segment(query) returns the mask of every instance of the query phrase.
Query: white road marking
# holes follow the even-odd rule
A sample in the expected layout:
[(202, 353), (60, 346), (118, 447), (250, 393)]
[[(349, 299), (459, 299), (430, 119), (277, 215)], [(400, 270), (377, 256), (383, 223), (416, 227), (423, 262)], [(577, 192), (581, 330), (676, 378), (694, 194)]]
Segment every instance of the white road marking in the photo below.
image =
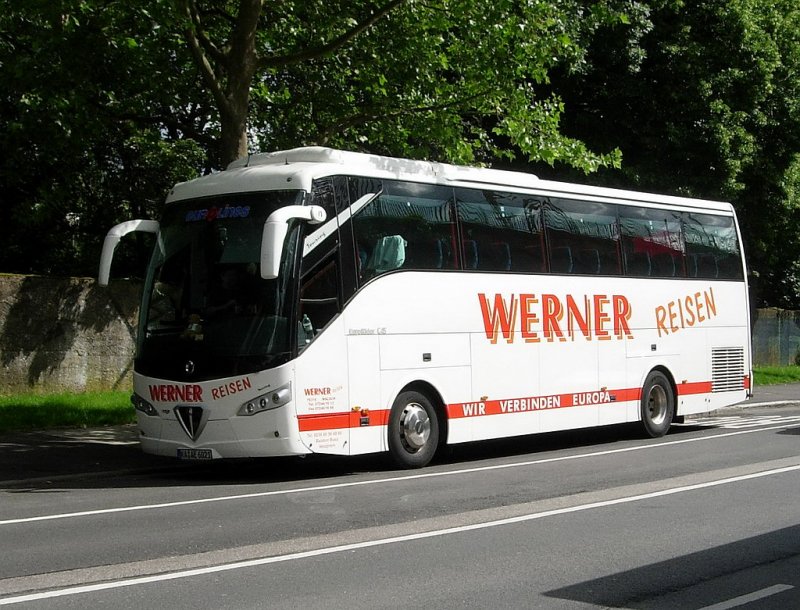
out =
[(336, 546), (289, 554), (236, 562), (214, 566), (94, 584), (69, 587), (43, 592), (0, 598), (0, 606), (140, 585), (180, 579), (320, 556), (455, 534), (526, 522), (549, 517), (579, 512), (635, 502), (776, 475), (800, 470), (800, 464), (766, 471), (667, 489), (654, 492), (522, 515), (491, 521), (356, 543)]
[(712, 417), (693, 420), (687, 420), (686, 424), (705, 426), (712, 426), (727, 429), (737, 429), (776, 425), (779, 424), (783, 425), (787, 424), (800, 423), (800, 416), (789, 416), (767, 415), (755, 417), (748, 417), (733, 415), (729, 416)]
[(259, 492), (143, 505), (137, 505), (64, 513), (0, 520), (0, 526), (99, 515), (168, 508), (219, 502), (244, 500), (264, 497), (323, 491), (336, 489), (393, 483), (429, 478), (455, 476), (473, 473), (540, 465), (564, 461), (593, 458), (636, 451), (653, 450), (665, 447), (689, 443), (713, 440), (746, 434), (796, 427), (782, 425), (778, 426), (718, 434), (711, 436), (696, 437), (594, 452), (504, 464), (435, 472), (427, 472), (419, 474), (307, 487)]
[(760, 600), (771, 596), (795, 588), (791, 585), (779, 584), (770, 587), (715, 604), (701, 608), (700, 610), (727, 610), (745, 605), (751, 602)]

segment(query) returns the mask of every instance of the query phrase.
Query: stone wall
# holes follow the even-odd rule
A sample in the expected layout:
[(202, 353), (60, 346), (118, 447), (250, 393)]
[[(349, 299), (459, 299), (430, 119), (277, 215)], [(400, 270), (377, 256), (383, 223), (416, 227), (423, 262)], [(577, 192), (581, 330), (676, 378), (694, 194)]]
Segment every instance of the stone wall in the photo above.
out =
[(45, 393), (69, 391), (86, 391), (130, 388), (134, 349), (136, 318), (141, 287), (139, 283), (126, 281), (112, 282), (108, 288), (100, 288), (91, 278), (54, 278), (34, 276), (0, 275), (0, 394), (27, 392)]

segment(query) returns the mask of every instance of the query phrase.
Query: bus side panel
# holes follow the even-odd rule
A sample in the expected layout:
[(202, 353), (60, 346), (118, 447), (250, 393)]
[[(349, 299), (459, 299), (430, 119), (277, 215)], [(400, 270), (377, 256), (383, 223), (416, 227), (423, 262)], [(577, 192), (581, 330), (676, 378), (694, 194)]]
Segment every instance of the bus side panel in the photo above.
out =
[[(379, 344), (377, 335), (351, 335), (346, 337), (349, 368), (348, 375), (350, 394), (350, 409), (358, 418), (358, 427), (351, 430), (351, 454), (357, 454), (387, 450), (385, 421), (388, 416), (388, 406), (383, 403), (381, 397), (381, 385), (378, 367), (379, 357)], [(367, 421), (369, 425), (361, 426), (361, 413), (364, 409), (368, 411)]]
[(540, 431), (540, 414), (537, 410), (513, 411), (529, 404), (504, 401), (540, 396), (540, 344), (520, 341), (516, 333), (510, 337), (512, 342), (501, 336), (494, 342), (487, 339), (485, 333), (473, 333), (470, 338), (473, 363), (472, 372), (472, 395), (456, 409), (455, 416), (462, 416), (456, 420), (462, 429), (455, 442), (536, 433)]
[(598, 340), (586, 341), (578, 339), (574, 341), (547, 341), (542, 344), (540, 365), (541, 391), (542, 395), (560, 395), (561, 408), (542, 410), (541, 415), (541, 431), (545, 432), (599, 425), (599, 409), (606, 408), (606, 404), (598, 405), (595, 394), (599, 390), (597, 357), (598, 351)]
[[(675, 338), (671, 337), (660, 337), (654, 326), (650, 313), (653, 306), (646, 302), (647, 307), (642, 307), (641, 315), (636, 317), (631, 326), (631, 330), (634, 338), (626, 342), (627, 387), (633, 400), (628, 403), (628, 422), (641, 421), (641, 391), (648, 375), (653, 369), (660, 368), (667, 371), (677, 384), (695, 374), (705, 378), (705, 349), (701, 333), (696, 331), (694, 337), (687, 336)], [(696, 345), (691, 351), (684, 348), (682, 356), (680, 340), (692, 339)], [(676, 395), (676, 410), (680, 405), (681, 397)]]
[[(604, 388), (610, 392), (610, 396), (614, 397), (612, 401), (600, 405), (598, 415), (598, 424), (603, 425), (629, 422), (629, 401), (624, 400), (630, 396), (627, 383), (628, 379), (627, 368), (628, 364), (624, 347), (619, 345), (617, 341), (596, 341), (598, 364), (598, 383), (600, 390)], [(622, 339), (626, 345), (629, 339)]]
[[(446, 409), (448, 405), (464, 400), (465, 390), (469, 388), (471, 374), (469, 366), (454, 366), (452, 367), (434, 367), (426, 369), (402, 369), (381, 371), (382, 402), (390, 409), (394, 400), (404, 387), (415, 382), (422, 382), (427, 383), (434, 387), (441, 397)], [(461, 417), (457, 418), (450, 416), (447, 423), (448, 435), (444, 440), (448, 443), (453, 443), (467, 441), (471, 423), (468, 418)], [(383, 428), (383, 441), (386, 442), (386, 429)]]
[(348, 394), (348, 370), (343, 319), (339, 316), (306, 348), (296, 361), (296, 387), (294, 395), (301, 438), (306, 447), (314, 452), (346, 455), (350, 453), (350, 402)]
[[(743, 378), (750, 373), (750, 355), (746, 304), (743, 284), (738, 282), (687, 281), (653, 283), (652, 288), (634, 311), (630, 326), (635, 338), (626, 345), (629, 386), (641, 389), (649, 372), (657, 367), (663, 367), (673, 377), (677, 392), (676, 402), (677, 416), (711, 411), (746, 399), (748, 381)], [(714, 367), (714, 359), (722, 359), (724, 366), (721, 373), (731, 384), (719, 383), (720, 367)], [(630, 406), (630, 413), (636, 420), (640, 418), (638, 402)]]
[(463, 366), (470, 366), (470, 351), (469, 338), (466, 333), (437, 333), (435, 334), (419, 334), (383, 335), (379, 337), (380, 351), (380, 370), (409, 369), (417, 368), (426, 369), (440, 367)]
[[(747, 327), (731, 328), (718, 327), (708, 329), (704, 332), (706, 345), (707, 381), (704, 385), (702, 394), (697, 394), (695, 388), (690, 385), (685, 388), (678, 387), (680, 396), (678, 414), (683, 415), (708, 412), (746, 400), (748, 391), (747, 384), (742, 388), (738, 384), (742, 379), (727, 371), (732, 363), (737, 370), (741, 361), (742, 376), (749, 375), (750, 370), (748, 342), (749, 338)], [(736, 385), (738, 389), (726, 389)]]
[[(439, 394), (445, 406), (469, 400), (471, 395), (471, 351), (468, 333), (437, 333), (433, 334), (383, 335), (379, 337), (382, 398), (382, 403), (390, 410), (396, 396), (410, 383), (420, 381), (429, 383)], [(465, 417), (451, 417), (448, 425), (449, 431), (447, 442), (457, 442), (470, 439), (471, 422)]]

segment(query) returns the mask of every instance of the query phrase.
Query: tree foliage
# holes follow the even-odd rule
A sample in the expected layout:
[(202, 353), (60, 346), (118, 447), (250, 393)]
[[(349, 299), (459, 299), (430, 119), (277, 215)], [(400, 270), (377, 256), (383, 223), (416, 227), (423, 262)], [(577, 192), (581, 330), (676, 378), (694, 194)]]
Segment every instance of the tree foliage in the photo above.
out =
[[(23, 7), (3, 0), (0, 16), (0, 147), (4, 152), (0, 165), (0, 190), (4, 219), (0, 226), (0, 269), (8, 271), (58, 274), (94, 273), (103, 233), (120, 218), (155, 214), (165, 193), (173, 182), (195, 175), (202, 162), (202, 150), (197, 142), (172, 129), (175, 109), (188, 114), (186, 99), (198, 92), (174, 77), (169, 62), (155, 62), (154, 55), (169, 57), (169, 49), (178, 50), (182, 42), (160, 29), (156, 20), (143, 8), (132, 5), (32, 0)], [(158, 79), (165, 79), (168, 87), (159, 86)]]
[(259, 148), (277, 148), (307, 144), (325, 144), (409, 156), (467, 162), (510, 154), (507, 146), (497, 145), (498, 136), (532, 160), (562, 161), (586, 171), (618, 162), (616, 153), (593, 154), (579, 141), (565, 137), (559, 129), (560, 101), (554, 95), (539, 96), (536, 87), (547, 81), (549, 70), (558, 64), (573, 65), (582, 61), (581, 39), (600, 24), (619, 19), (619, 13), (605, 1), (586, 6), (580, 2), (523, 2), (516, 0), (384, 0), (382, 4), (361, 0), (263, 2), (256, 0), (220, 3), (181, 0), (183, 31), (202, 78), (214, 97), (220, 121), (221, 161), (222, 165), (248, 153), (248, 134)]
[(0, 0), (0, 204), (2, 208), (0, 270), (64, 274), (93, 273), (103, 233), (112, 223), (135, 216), (156, 216), (170, 184), (217, 169), (246, 152), (310, 145), (324, 145), (391, 155), (525, 168), (561, 179), (592, 180), (606, 184), (734, 201), (746, 235), (748, 256), (760, 279), (767, 303), (800, 306), (800, 238), (796, 229), (800, 214), (800, 19), (791, 0), (326, 0), (32, 0), (22, 3)]
[(800, 151), (800, 11), (795, 2), (784, 0), (705, 0), (688, 3), (665, 0), (645, 3), (630, 21), (630, 26), (617, 25), (600, 29), (589, 47), (588, 58), (581, 73), (553, 79), (571, 112), (567, 117), (564, 130), (594, 147), (619, 146), (625, 160), (620, 170), (599, 172), (597, 181), (698, 197), (731, 200), (737, 208), (751, 268), (757, 272), (762, 298), (767, 304), (800, 307), (798, 266), (800, 242), (797, 192), (792, 187), (797, 176), (797, 156)]
[(596, 154), (560, 131), (561, 102), (553, 94), (537, 94), (553, 66), (578, 64), (582, 58), (581, 36), (618, 15), (603, 1), (585, 8), (580, 1), (389, 0), (383, 5), (365, 1), (295, 1), (229, 0), (223, 3), (198, 0), (32, 0), (23, 4), (0, 0), (0, 144), (6, 153), (0, 164), (0, 189), (6, 220), (0, 232), (6, 246), (0, 254), (0, 267), (8, 271), (52, 273), (92, 273), (104, 229), (117, 220), (133, 216), (154, 216), (170, 183), (222, 166), (248, 149), (324, 144), (391, 154), (464, 162), (487, 161), (515, 150), (532, 159), (562, 161), (586, 171), (618, 161), (614, 153)]

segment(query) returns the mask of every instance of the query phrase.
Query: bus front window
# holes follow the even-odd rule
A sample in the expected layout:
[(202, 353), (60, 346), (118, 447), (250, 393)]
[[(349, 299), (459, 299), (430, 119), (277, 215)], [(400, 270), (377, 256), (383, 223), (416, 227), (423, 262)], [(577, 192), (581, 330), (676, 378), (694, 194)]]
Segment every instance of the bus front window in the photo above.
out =
[(291, 270), (299, 223), (292, 223), (286, 243), (281, 276), (267, 281), (260, 277), (259, 259), (263, 226), (268, 215), (280, 207), (302, 203), (302, 194), (298, 190), (234, 195), (181, 202), (168, 207), (161, 222), (161, 229), (148, 272), (140, 317), (136, 372), (159, 378), (199, 380), (237, 375), (264, 369), (287, 360), (291, 349), (288, 318), (291, 312), (292, 276)]

